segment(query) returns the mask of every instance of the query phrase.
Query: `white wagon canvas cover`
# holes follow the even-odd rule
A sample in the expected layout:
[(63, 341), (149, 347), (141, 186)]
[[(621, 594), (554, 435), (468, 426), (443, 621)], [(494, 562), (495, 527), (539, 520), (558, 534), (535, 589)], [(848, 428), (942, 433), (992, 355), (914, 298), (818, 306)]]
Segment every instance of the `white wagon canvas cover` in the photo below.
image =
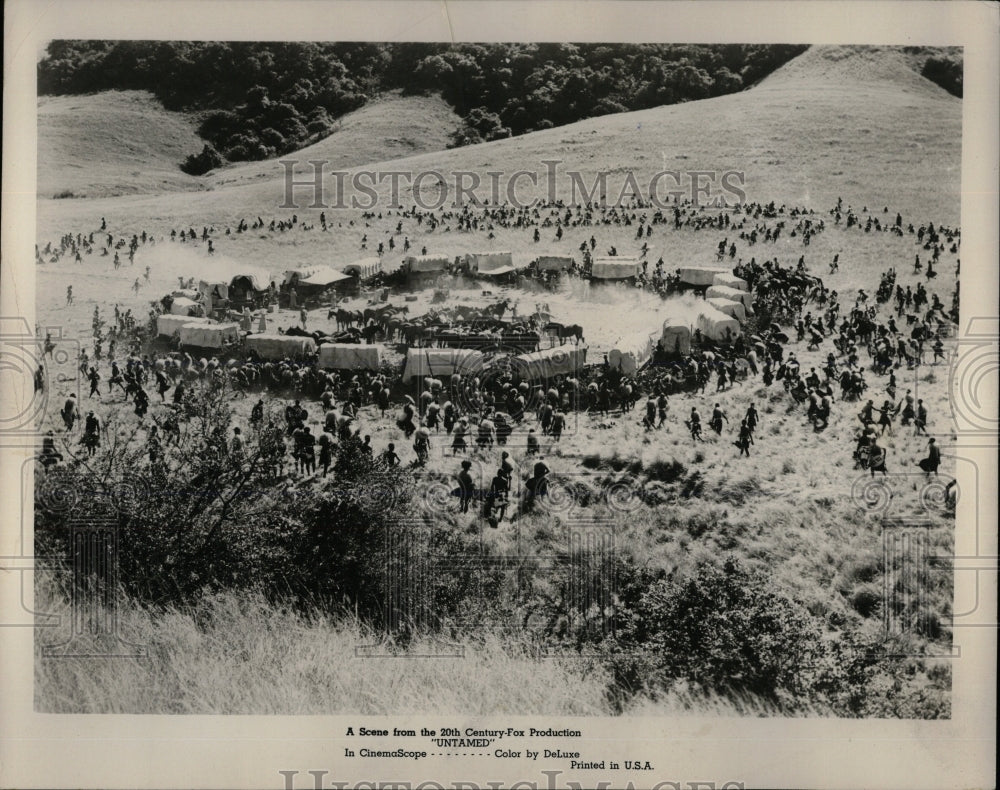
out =
[(592, 264), (591, 274), (593, 279), (612, 280), (620, 280), (638, 276), (642, 266), (637, 258), (615, 257), (607, 257), (605, 258), (595, 258)]
[(716, 276), (720, 274), (724, 275), (729, 273), (726, 270), (718, 268), (702, 267), (680, 267), (679, 272), (680, 282), (687, 285), (700, 287), (705, 286), (709, 286), (713, 284)]
[(431, 273), (444, 271), (450, 263), (450, 259), (445, 256), (426, 255), (428, 256), (409, 256), (404, 260), (411, 273)]
[(179, 331), (181, 327), (195, 323), (210, 323), (210, 318), (168, 314), (157, 315), (156, 323), (158, 336), (167, 337), (173, 336), (175, 332)]
[(657, 342), (660, 338), (660, 333), (655, 332), (651, 334), (642, 334), (620, 340), (608, 353), (608, 361), (612, 368), (619, 369), (626, 375), (633, 375), (652, 357)]
[(310, 337), (289, 336), (278, 334), (268, 334), (251, 334), (246, 337), (246, 349), (255, 351), (262, 359), (275, 360), (316, 352), (316, 342)]
[(318, 364), (320, 368), (326, 369), (349, 370), (364, 370), (377, 371), (381, 365), (383, 348), (382, 344), (371, 344), (367, 345), (344, 343), (323, 343), (318, 350)]
[(183, 297), (175, 297), (171, 303), (170, 308), (170, 314), (177, 316), (199, 316), (204, 315), (204, 306), (199, 302)]
[(419, 376), (432, 376), (475, 375), (484, 368), (485, 356), (482, 352), (472, 349), (446, 349), (410, 348), (407, 352), (402, 378), (404, 382)]
[(564, 256), (540, 256), (536, 261), (536, 266), (539, 271), (551, 271), (570, 270), (573, 266), (575, 261), (572, 257)]
[(671, 353), (689, 354), (691, 350), (691, 329), (687, 322), (676, 318), (668, 318), (663, 322), (662, 339), (663, 346), (666, 352)]
[(466, 254), (465, 261), (469, 273), (485, 276), (497, 276), (515, 271), (512, 254), (509, 250), (502, 252), (483, 252)]
[(707, 303), (711, 305), (718, 310), (742, 322), (746, 321), (746, 312), (742, 303), (730, 300), (716, 297), (706, 299)]
[(749, 292), (729, 287), (717, 285), (713, 285), (706, 290), (706, 298), (721, 298), (742, 303), (748, 314), (753, 314), (752, 307), (752, 296)]
[(517, 371), (525, 380), (534, 381), (546, 379), (559, 375), (570, 375), (579, 373), (586, 364), (587, 346), (570, 346), (566, 345), (554, 347), (514, 357), (513, 362)]
[(369, 280), (382, 271), (382, 263), (380, 258), (376, 257), (370, 257), (355, 261), (351, 263), (341, 267), (341, 271), (346, 275), (357, 277), (360, 281)]
[(718, 273), (713, 279), (713, 285), (725, 286), (743, 291), (748, 291), (748, 283), (741, 278), (729, 273)]
[(721, 312), (707, 303), (699, 313), (696, 324), (703, 336), (718, 342), (736, 339), (740, 332), (739, 321)]
[(222, 324), (212, 323), (197, 322), (186, 324), (180, 328), (179, 333), (181, 345), (201, 348), (222, 349), (226, 344), (238, 341), (239, 337), (239, 325), (235, 323), (228, 323)]

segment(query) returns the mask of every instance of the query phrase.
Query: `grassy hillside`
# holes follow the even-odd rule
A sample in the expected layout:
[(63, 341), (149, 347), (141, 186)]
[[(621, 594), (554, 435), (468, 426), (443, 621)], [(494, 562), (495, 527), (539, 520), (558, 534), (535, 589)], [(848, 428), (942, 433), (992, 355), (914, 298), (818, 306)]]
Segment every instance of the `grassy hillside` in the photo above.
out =
[[(445, 149), (448, 143), (448, 136), (462, 120), (443, 100), (435, 96), (410, 96), (388, 95), (346, 115), (339, 120), (336, 131), (317, 143), (276, 159), (293, 159), (305, 163), (311, 160), (326, 160), (328, 171), (345, 170), (372, 162), (385, 161)], [(282, 168), (274, 160), (226, 166), (206, 176), (206, 181), (216, 187), (239, 185), (263, 179), (270, 179)]]
[[(111, 91), (82, 96), (39, 97), (38, 132), (38, 198), (97, 198), (206, 190), (255, 182), (282, 172), (274, 160), (227, 166), (204, 177), (189, 176), (178, 167), (189, 154), (200, 152), (205, 142), (196, 134), (197, 120), (190, 114), (165, 110), (151, 94), (140, 91)], [(370, 163), (446, 149), (449, 133), (459, 125), (460, 119), (440, 97), (389, 95), (341, 118), (333, 134), (285, 158), (326, 160), (330, 170), (342, 170)]]
[[(810, 50), (756, 87), (738, 94), (637, 112), (611, 115), (505, 140), (391, 160), (391, 169), (413, 171), (499, 170), (511, 175), (522, 168), (545, 174), (544, 160), (560, 160), (560, 172), (578, 171), (589, 186), (598, 172), (611, 172), (609, 200), (621, 186), (624, 171), (633, 170), (642, 186), (659, 170), (739, 171), (745, 173), (745, 190), (749, 198), (818, 207), (832, 206), (840, 195), (856, 207), (890, 205), (910, 216), (932, 216), (945, 223), (957, 223), (959, 215), (961, 102), (922, 78), (892, 55), (855, 54), (835, 62), (821, 56), (825, 50)], [(239, 219), (271, 212), (283, 202), (283, 168), (273, 163), (270, 175), (209, 194), (98, 200), (84, 204), (44, 203), (39, 206), (39, 232), (44, 238), (71, 228), (90, 226), (102, 216), (116, 216), (122, 230), (141, 229), (167, 220), (178, 225), (235, 224)], [(532, 187), (522, 180), (518, 194), (530, 197)], [(307, 247), (295, 252), (305, 260), (314, 253)], [(560, 193), (568, 199), (568, 179), (562, 179)], [(389, 168), (387, 157), (368, 163)], [(303, 209), (299, 215), (319, 215)], [(299, 197), (305, 206), (310, 195)]]
[(167, 111), (151, 94), (140, 91), (110, 91), (91, 95), (39, 97), (38, 104), (38, 196), (43, 199), (57, 197), (90, 198), (194, 190), (204, 188), (200, 180), (183, 173), (178, 166), (188, 155), (200, 151), (203, 145), (195, 130), (195, 122), (186, 114)]

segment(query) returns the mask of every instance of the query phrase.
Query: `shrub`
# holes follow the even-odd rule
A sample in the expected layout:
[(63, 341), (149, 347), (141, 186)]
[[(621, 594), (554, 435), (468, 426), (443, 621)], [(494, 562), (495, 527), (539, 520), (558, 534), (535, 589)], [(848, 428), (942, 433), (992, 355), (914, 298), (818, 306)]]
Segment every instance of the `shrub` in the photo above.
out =
[(963, 94), (963, 63), (946, 57), (931, 57), (924, 64), (921, 74), (953, 95), (961, 98)]
[(620, 620), (619, 643), (624, 651), (633, 653), (632, 658), (615, 657), (617, 695), (634, 693), (641, 688), (653, 695), (669, 689), (680, 680), (706, 691), (747, 693), (766, 699), (796, 699), (810, 694), (817, 680), (817, 667), (828, 657), (819, 622), (801, 605), (775, 590), (770, 579), (747, 571), (734, 559), (728, 559), (720, 566), (702, 563), (690, 575), (654, 581), (639, 596), (634, 593)]
[(855, 589), (850, 598), (851, 605), (861, 616), (866, 618), (870, 617), (879, 611), (882, 599), (881, 591), (873, 585), (866, 584), (860, 586)]
[(206, 143), (201, 153), (189, 155), (181, 166), (182, 171), (190, 175), (199, 176), (204, 174), (223, 165), (225, 161), (220, 153), (210, 144)]

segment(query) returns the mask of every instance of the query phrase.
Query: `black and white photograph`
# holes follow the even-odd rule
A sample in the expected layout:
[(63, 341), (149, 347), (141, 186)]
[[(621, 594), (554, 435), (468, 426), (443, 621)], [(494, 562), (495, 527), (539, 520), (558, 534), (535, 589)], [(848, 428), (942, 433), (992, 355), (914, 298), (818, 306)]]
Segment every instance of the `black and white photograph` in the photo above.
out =
[[(956, 667), (982, 610), (955, 586), (962, 567), (983, 567), (972, 593), (996, 597), (995, 521), (980, 522), (975, 498), (994, 473), (962, 448), (996, 446), (996, 311), (969, 310), (970, 283), (996, 283), (995, 259), (962, 252), (966, 202), (990, 201), (962, 184), (968, 50), (959, 43), (814, 43), (800, 37), (640, 40), (525, 35), (468, 37), (291, 37), (257, 26), (233, 35), (48, 36), (34, 42), (34, 194), (28, 283), (3, 310), (4, 369), (27, 375), (31, 393), (4, 417), (5, 451), (22, 511), (10, 567), (30, 645), (30, 710), (51, 717), (344, 717), (329, 763), (373, 757), (439, 760), (479, 756), (513, 767), (526, 759), (595, 782), (630, 775), (635, 787), (679, 779), (648, 745), (622, 764), (588, 734), (589, 721), (628, 729), (640, 721), (893, 722), (948, 726), (956, 716)], [(308, 765), (286, 764), (255, 783), (312, 788)], [(753, 786), (744, 776), (713, 774), (719, 786)], [(506, 726), (536, 716), (530, 734)], [(994, 695), (995, 669), (978, 692)]]

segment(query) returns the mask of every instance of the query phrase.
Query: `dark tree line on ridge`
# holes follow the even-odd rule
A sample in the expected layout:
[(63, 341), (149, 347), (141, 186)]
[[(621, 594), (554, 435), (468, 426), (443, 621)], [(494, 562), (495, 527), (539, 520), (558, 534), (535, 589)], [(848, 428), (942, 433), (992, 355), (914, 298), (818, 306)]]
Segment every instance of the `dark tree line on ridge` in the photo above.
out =
[(571, 123), (585, 118), (717, 96), (747, 88), (807, 48), (799, 45), (466, 44), (408, 43), (401, 44), (124, 41), (58, 41), (50, 43), (38, 71), (39, 94), (79, 94), (110, 90), (144, 90), (152, 92), (168, 109), (197, 114), (200, 134), (207, 142), (203, 151), (188, 158), (183, 169), (197, 175), (227, 162), (259, 160), (290, 152), (332, 133), (338, 118), (389, 90), (412, 94), (439, 93), (464, 120), (451, 134), (452, 146), (466, 145)]

